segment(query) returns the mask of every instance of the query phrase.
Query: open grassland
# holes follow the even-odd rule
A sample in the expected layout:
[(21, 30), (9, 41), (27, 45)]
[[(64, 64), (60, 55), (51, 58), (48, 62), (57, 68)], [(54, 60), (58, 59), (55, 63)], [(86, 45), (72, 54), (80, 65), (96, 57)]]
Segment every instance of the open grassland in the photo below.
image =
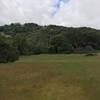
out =
[(35, 55), (31, 56), (21, 57), (20, 60), (14, 63), (4, 64), (0, 64), (0, 100), (100, 100), (100, 55), (92, 57), (86, 57), (83, 55)]

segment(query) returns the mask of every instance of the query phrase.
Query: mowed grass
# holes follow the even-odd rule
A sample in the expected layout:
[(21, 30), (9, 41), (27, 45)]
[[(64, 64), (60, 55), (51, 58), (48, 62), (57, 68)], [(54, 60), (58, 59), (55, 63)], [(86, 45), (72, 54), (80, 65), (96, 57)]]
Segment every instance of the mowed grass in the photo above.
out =
[(0, 100), (100, 100), (100, 55), (92, 57), (86, 57), (83, 55), (35, 55), (31, 56), (21, 57), (20, 60), (14, 63), (4, 64), (0, 64)]

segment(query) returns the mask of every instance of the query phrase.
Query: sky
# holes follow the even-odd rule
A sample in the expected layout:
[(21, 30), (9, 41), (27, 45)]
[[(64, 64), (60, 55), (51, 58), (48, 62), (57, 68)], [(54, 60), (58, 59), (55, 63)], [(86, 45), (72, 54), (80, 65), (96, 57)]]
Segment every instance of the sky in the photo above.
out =
[(46, 25), (50, 24), (61, 25), (69, 27), (86, 27), (84, 26), (100, 29), (100, 0), (0, 0), (0, 25), (8, 24), (12, 23), (16, 23), (20, 22), (21, 23), (26, 23), (31, 22), (36, 23), (42, 25)]

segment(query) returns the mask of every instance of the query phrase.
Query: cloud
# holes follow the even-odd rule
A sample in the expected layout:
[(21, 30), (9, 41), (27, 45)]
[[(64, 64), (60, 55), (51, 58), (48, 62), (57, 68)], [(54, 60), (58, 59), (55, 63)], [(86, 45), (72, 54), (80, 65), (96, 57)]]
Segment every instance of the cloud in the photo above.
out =
[(45, 16), (47, 16), (48, 15), (50, 11), (49, 10), (51, 6), (51, 0), (0, 0), (0, 21), (1, 25), (2, 23), (6, 24), (4, 23), (19, 22), (23, 22), (21, 23), (28, 22), (33, 22), (40, 23), (40, 25), (43, 21), (44, 19), (45, 21)]
[(71, 0), (54, 0), (53, 10), (51, 14), (51, 16), (55, 16), (56, 14), (59, 10), (61, 8), (67, 3)]
[[(100, 30), (100, 1), (98, 0), (68, 0), (70, 1), (64, 0), (0, 0), (0, 25), (6, 24), (14, 22), (19, 22), (23, 23), (28, 22), (34, 22), (40, 24), (54, 24), (68, 26), (78, 26), (78, 27), (82, 26), (86, 26), (90, 27), (99, 28)], [(52, 13), (55, 16), (51, 16)]]

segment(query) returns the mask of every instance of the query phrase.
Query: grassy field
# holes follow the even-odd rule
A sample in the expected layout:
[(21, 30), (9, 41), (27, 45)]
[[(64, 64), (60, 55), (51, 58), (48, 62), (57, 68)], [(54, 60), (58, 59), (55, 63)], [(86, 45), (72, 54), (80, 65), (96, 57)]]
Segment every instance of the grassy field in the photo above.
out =
[(21, 57), (20, 60), (14, 63), (4, 64), (0, 64), (0, 100), (100, 100), (100, 55), (92, 57), (86, 57), (83, 55), (35, 55), (31, 56)]

